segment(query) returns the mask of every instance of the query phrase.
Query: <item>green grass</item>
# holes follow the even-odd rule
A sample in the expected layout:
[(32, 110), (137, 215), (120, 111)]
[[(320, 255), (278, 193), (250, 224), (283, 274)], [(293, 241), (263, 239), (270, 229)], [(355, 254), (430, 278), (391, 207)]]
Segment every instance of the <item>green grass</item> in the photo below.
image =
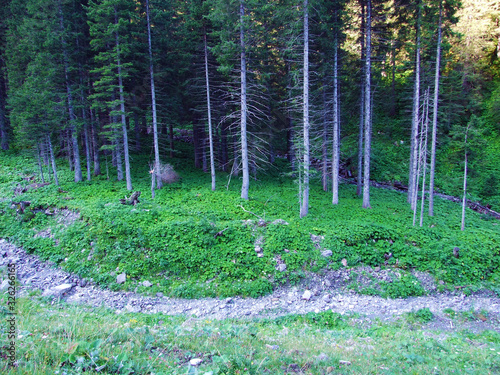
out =
[[(108, 309), (62, 304), (51, 305), (46, 299), (36, 297), (18, 299), (17, 310), (17, 337), (16, 344), (18, 368), (8, 368), (5, 358), (7, 342), (4, 325), (7, 315), (0, 316), (2, 323), (0, 334), (0, 372), (4, 374), (173, 374), (281, 374), (293, 372), (311, 374), (495, 374), (500, 371), (500, 335), (494, 331), (475, 333), (465, 330), (446, 331), (424, 329), (414, 324), (415, 319), (425, 325), (430, 317), (425, 311), (414, 313), (414, 317), (389, 323), (369, 320), (359, 316), (334, 314), (330, 312), (284, 317), (272, 320), (266, 319), (212, 321), (179, 316), (173, 317), (160, 314), (116, 314)], [(198, 368), (189, 367), (189, 360), (198, 357), (203, 361)]]
[[(13, 198), (13, 189), (17, 184), (26, 185), (25, 177), (36, 175), (37, 168), (30, 157), (2, 153), (0, 157), (0, 236), (10, 240), (45, 259), (52, 260), (67, 270), (88, 277), (114, 290), (126, 289), (189, 298), (241, 295), (254, 297), (267, 294), (280, 284), (297, 282), (308, 271), (315, 272), (342, 267), (343, 258), (351, 268), (361, 265), (384, 266), (386, 253), (393, 253), (386, 266), (400, 268), (403, 278), (379, 286), (378, 293), (390, 297), (403, 297), (422, 294), (422, 290), (406, 272), (412, 269), (426, 271), (448, 284), (478, 288), (486, 285), (492, 290), (498, 290), (500, 275), (500, 240), (498, 220), (489, 220), (467, 209), (466, 231), (460, 231), (460, 205), (438, 199), (435, 204), (436, 217), (425, 217), (423, 227), (412, 227), (412, 215), (403, 193), (371, 188), (371, 209), (363, 209), (352, 185), (341, 184), (339, 205), (331, 206), (331, 194), (321, 190), (318, 180), (312, 183), (309, 215), (300, 220), (297, 199), (298, 187), (287, 174), (289, 166), (280, 160), (279, 167), (261, 175), (250, 183), (250, 198), (247, 202), (240, 198), (240, 181), (234, 176), (227, 190), (228, 175), (218, 174), (218, 191), (210, 191), (210, 175), (189, 167), (189, 161), (178, 159), (171, 160), (182, 179), (156, 192), (156, 200), (151, 198), (147, 159), (134, 155), (132, 176), (134, 189), (143, 192), (136, 207), (121, 205), (118, 200), (128, 194), (124, 183), (100, 176), (89, 182), (74, 183), (72, 174), (60, 160), (59, 170), (61, 186), (48, 185)], [(65, 226), (57, 216), (46, 216), (45, 208), (66, 208), (80, 214), (80, 219)], [(332, 251), (332, 257), (324, 258), (309, 238), (311, 234), (324, 236), (321, 247)], [(22, 216), (11, 208), (11, 201), (30, 200), (31, 205)], [(258, 238), (262, 238), (263, 257), (257, 257), (254, 247)], [(116, 285), (116, 273), (127, 273), (127, 283)], [(34, 237), (38, 232), (51, 229), (52, 238)], [(288, 265), (285, 272), (276, 271), (277, 259)], [(146, 279), (154, 284), (149, 290), (138, 285)], [(460, 259), (452, 256), (453, 247), (460, 247)], [(272, 223), (279, 219), (286, 221), (288, 225)], [(259, 219), (264, 220), (266, 225), (256, 226)], [(377, 294), (372, 290), (364, 290), (369, 294)]]

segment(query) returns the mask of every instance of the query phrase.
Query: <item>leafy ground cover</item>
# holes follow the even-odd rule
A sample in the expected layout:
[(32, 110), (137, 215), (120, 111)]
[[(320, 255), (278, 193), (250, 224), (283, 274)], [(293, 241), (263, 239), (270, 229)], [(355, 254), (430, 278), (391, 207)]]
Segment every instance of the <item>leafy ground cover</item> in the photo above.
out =
[[(394, 322), (371, 321), (355, 314), (340, 315), (329, 311), (298, 316), (294, 315), (273, 319), (209, 321), (187, 317), (175, 317), (158, 314), (117, 314), (104, 308), (94, 308), (57, 303), (36, 295), (19, 299), (17, 305), (17, 368), (7, 368), (5, 359), (8, 344), (4, 326), (0, 335), (0, 371), (4, 374), (112, 374), (278, 374), (300, 373), (305, 374), (494, 374), (500, 373), (500, 333), (490, 330), (473, 332), (463, 327), (470, 319), (479, 319), (473, 314), (455, 313), (451, 310), (446, 312), (455, 325), (454, 331), (431, 328), (434, 318), (430, 311), (423, 309), (407, 315)], [(199, 358), (200, 365), (191, 366), (190, 362)]]
[[(78, 273), (112, 289), (147, 290), (140, 284), (147, 279), (154, 285), (147, 292), (188, 298), (241, 295), (254, 297), (267, 294), (277, 285), (298, 282), (305, 273), (363, 265), (395, 267), (400, 270), (401, 278), (361, 292), (396, 297), (422, 294), (422, 287), (407, 271), (414, 269), (429, 272), (445, 285), (478, 288), (485, 286), (497, 291), (500, 279), (500, 239), (498, 222), (468, 210), (466, 231), (460, 231), (460, 206), (438, 199), (435, 204), (436, 217), (424, 217), (424, 227), (412, 227), (412, 215), (403, 193), (372, 188), (371, 209), (363, 209), (353, 186), (345, 184), (341, 186), (339, 206), (332, 206), (330, 194), (322, 191), (319, 185), (312, 185), (309, 215), (301, 220), (298, 216), (297, 187), (289, 176), (288, 165), (284, 163), (260, 178), (251, 181), (250, 201), (239, 199), (240, 184), (235, 176), (228, 185), (228, 175), (218, 174), (219, 188), (214, 193), (210, 189), (210, 176), (188, 167), (186, 160), (176, 159), (171, 162), (182, 179), (156, 192), (156, 199), (151, 198), (147, 161), (136, 156), (133, 173), (134, 189), (143, 192), (136, 207), (119, 204), (119, 199), (129, 194), (122, 183), (101, 175), (90, 182), (74, 183), (70, 172), (61, 165), (59, 169), (61, 186), (48, 185), (13, 197), (15, 186), (30, 184), (25, 179), (35, 175), (37, 170), (29, 157), (0, 154), (0, 235), (72, 272)], [(62, 209), (79, 214), (77, 221), (65, 221), (57, 214)], [(19, 213), (11, 203), (22, 200), (32, 202), (24, 213)], [(116, 284), (116, 274), (126, 272), (128, 282)], [(331, 250), (331, 256), (325, 257), (320, 253), (326, 249)], [(458, 258), (452, 255), (455, 247), (460, 249)], [(262, 248), (262, 257), (255, 251), (256, 245)]]

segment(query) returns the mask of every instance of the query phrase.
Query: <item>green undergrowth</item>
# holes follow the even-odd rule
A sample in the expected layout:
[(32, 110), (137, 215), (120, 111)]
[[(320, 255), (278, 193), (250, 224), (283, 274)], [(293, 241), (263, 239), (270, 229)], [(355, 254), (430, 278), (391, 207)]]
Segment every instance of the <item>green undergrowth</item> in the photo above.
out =
[[(322, 374), (498, 374), (500, 370), (500, 335), (495, 330), (485, 330), (475, 333), (459, 327), (463, 318), (454, 318), (455, 330), (431, 329), (433, 315), (424, 309), (392, 322), (371, 321), (359, 315), (326, 312), (272, 319), (258, 319), (214, 321), (186, 316), (169, 316), (159, 313), (150, 315), (138, 313), (117, 314), (113, 311), (101, 308), (52, 303), (41, 297), (19, 298), (16, 307), (16, 323), (17, 335), (15, 341), (17, 367), (9, 368), (7, 361), (8, 343), (5, 324), (8, 315), (0, 315), (0, 372), (7, 375), (20, 374), (154, 374), (158, 375), (189, 374), (219, 375), (224, 374), (287, 374), (291, 373)], [(189, 365), (192, 359), (200, 359), (201, 363), (196, 367)]]
[[(330, 193), (323, 192), (315, 180), (311, 189), (309, 214), (301, 220), (298, 215), (297, 186), (286, 174), (288, 165), (284, 163), (250, 183), (250, 200), (245, 201), (240, 198), (240, 181), (234, 176), (228, 186), (228, 175), (217, 174), (218, 190), (210, 191), (210, 176), (188, 167), (187, 160), (175, 159), (171, 161), (182, 179), (157, 191), (155, 200), (151, 196), (147, 161), (135, 156), (133, 174), (134, 189), (143, 192), (136, 207), (119, 204), (119, 199), (129, 195), (124, 183), (100, 175), (89, 182), (72, 183), (72, 173), (63, 166), (59, 166), (61, 186), (48, 185), (14, 197), (13, 192), (16, 185), (26, 186), (29, 182), (24, 179), (36, 175), (36, 169), (29, 157), (0, 154), (0, 237), (7, 238), (31, 252), (58, 264), (67, 270), (89, 278), (114, 290), (124, 289), (153, 294), (159, 292), (172, 296), (188, 298), (241, 295), (255, 297), (267, 294), (280, 285), (298, 283), (306, 273), (344, 267), (343, 262), (350, 268), (362, 265), (388, 267), (401, 270), (402, 277), (359, 292), (396, 298), (423, 294), (422, 289), (407, 272), (413, 269), (430, 272), (436, 279), (450, 285), (465, 286), (487, 285), (491, 290), (498, 290), (500, 275), (500, 246), (499, 223), (467, 209), (466, 230), (460, 231), (460, 205), (436, 199), (434, 217), (425, 217), (423, 227), (412, 227), (412, 216), (403, 193), (371, 188), (371, 209), (362, 209), (353, 185), (341, 184), (340, 204), (332, 207)], [(10, 203), (21, 201), (32, 202), (22, 215)], [(116, 284), (116, 275), (126, 272), (127, 282)], [(63, 215), (68, 212), (79, 213), (75, 220), (69, 220)], [(331, 250), (333, 255), (325, 258), (320, 254), (325, 249)], [(452, 255), (454, 247), (460, 248), (458, 259)], [(313, 243), (310, 235), (319, 236), (319, 243)], [(256, 244), (262, 248), (261, 258), (256, 251)], [(286, 271), (276, 269), (281, 264), (286, 264)], [(152, 283), (152, 287), (141, 286), (146, 280)]]

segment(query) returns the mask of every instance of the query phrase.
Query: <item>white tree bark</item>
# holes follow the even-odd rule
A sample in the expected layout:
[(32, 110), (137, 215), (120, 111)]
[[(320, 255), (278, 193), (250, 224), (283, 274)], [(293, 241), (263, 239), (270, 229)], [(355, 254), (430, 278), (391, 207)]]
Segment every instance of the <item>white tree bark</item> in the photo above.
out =
[(469, 123), (466, 129), (464, 145), (465, 150), (464, 153), (464, 167), (463, 188), (462, 210), (461, 225), (461, 231), (464, 231), (465, 227), (465, 210), (467, 205), (466, 203), (467, 183), (468, 161), (467, 146), (467, 142), (468, 132), (470, 124)]
[(160, 175), (160, 159), (159, 154), (158, 131), (157, 121), (156, 100), (155, 90), (154, 71), (152, 49), (151, 25), (150, 16), (149, 0), (146, 0), (147, 29), (148, 35), (149, 66), (150, 76), (151, 95), (152, 107), (153, 135), (154, 146), (155, 160), (154, 172), (156, 177), (156, 188), (159, 189), (162, 187), (162, 181)]
[(94, 169), (94, 176), (97, 176), (101, 174), (100, 162), (99, 157), (99, 148), (97, 136), (97, 128), (96, 130), (97, 125), (94, 123), (93, 112), (91, 109), (90, 114), (91, 127), (92, 139), (93, 157)]
[(50, 137), (48, 134), (47, 137), (46, 137), (50, 155), (50, 159), (52, 167), (54, 177), (55, 185), (58, 186), (59, 186), (56, 164), (55, 160), (54, 153)]
[(245, 37), (244, 26), (244, 16), (245, 14), (244, 1), (240, 0), (240, 41), (241, 55), (240, 59), (241, 69), (241, 92), (240, 96), (241, 104), (240, 114), (241, 118), (240, 120), (241, 130), (241, 145), (242, 167), (242, 185), (241, 198), (248, 201), (249, 185), (248, 149), (247, 138), (247, 114), (248, 110), (247, 105), (247, 93), (246, 70), (246, 49), (244, 35)]
[(427, 163), (428, 141), (428, 136), (429, 114), (429, 101), (430, 89), (428, 88), (425, 93), (425, 107), (424, 111), (425, 115), (425, 119), (423, 129), (423, 153), (422, 157), (423, 169), (421, 201), (420, 222), (420, 227), (424, 226), (423, 225), (423, 218), (425, 202), (425, 187), (426, 183)]
[(333, 67), (334, 71), (333, 86), (334, 91), (333, 96), (333, 144), (332, 167), (332, 204), (337, 205), (339, 202), (338, 192), (339, 186), (339, 177), (340, 155), (340, 120), (339, 107), (338, 72), (338, 42), (337, 37), (335, 37), (334, 58), (334, 63)]
[(370, 168), (371, 146), (371, 66), (371, 0), (367, 0), (366, 19), (366, 47), (365, 70), (365, 79), (364, 120), (364, 149), (363, 194), (363, 201), (362, 208), (370, 208), (370, 195), (369, 191), (370, 183)]
[[(117, 31), (115, 34), (117, 54), (117, 63), (118, 79), (119, 91), (120, 107), (122, 128), (124, 157), (125, 164), (125, 168), (126, 182), (127, 190), (132, 190), (132, 185), (130, 167), (128, 140), (127, 126), (126, 121), (125, 106), (124, 91), (122, 73), (120, 57), (120, 53), (119, 36)], [(115, 9), (115, 23), (118, 23), (116, 11)]]
[(208, 129), (209, 137), (209, 149), (210, 159), (211, 181), (211, 185), (212, 191), (216, 191), (216, 180), (215, 169), (214, 152), (213, 137), (212, 122), (211, 111), (210, 88), (209, 76), (208, 63), (208, 59), (207, 36), (205, 30), (204, 37), (204, 44), (205, 66), (206, 89), (207, 101)]
[(43, 170), (40, 154), (40, 149), (39, 144), (37, 141), (36, 147), (37, 159), (39, 168), (40, 176), (43, 184), (44, 183), (45, 183), (44, 175)]
[[(362, 193), (363, 167), (363, 153), (364, 131), (364, 114), (365, 110), (364, 106), (365, 100), (365, 80), (364, 73), (366, 68), (362, 70), (361, 78), (360, 95), (360, 120), (359, 125), (358, 148), (358, 162), (357, 185), (357, 189), (356, 193), (359, 197)], [(361, 39), (361, 61), (363, 62), (365, 59), (365, 41), (364, 36), (366, 31), (365, 18), (365, 10), (364, 3), (365, 2), (361, 1)]]
[(415, 195), (418, 194), (418, 188), (416, 184), (418, 157), (418, 144), (420, 97), (420, 13), (421, 15), (420, 6), (420, 0), (417, 4), (418, 10), (416, 33), (416, 42), (415, 65), (415, 78), (413, 98), (412, 119), (410, 150), (410, 165), (409, 176), (408, 197), (408, 201), (411, 205), (412, 210), (415, 210)]
[(434, 87), (433, 108), (431, 151), (429, 195), (429, 210), (428, 212), (429, 216), (434, 216), (434, 185), (435, 175), (436, 153), (437, 131), (438, 104), (439, 94), (440, 65), (441, 55), (442, 24), (442, 1), (440, 1), (438, 35), (436, 56), (435, 79)]
[(309, 116), (309, 40), (309, 33), (308, 26), (309, 22), (308, 15), (308, 0), (304, 0), (303, 7), (304, 5), (304, 50), (303, 57), (304, 61), (303, 68), (303, 138), (304, 145), (303, 156), (303, 173), (302, 196), (302, 202), (300, 210), (300, 217), (304, 217), (308, 214), (309, 202), (309, 174), (310, 154), (309, 131), (310, 127)]

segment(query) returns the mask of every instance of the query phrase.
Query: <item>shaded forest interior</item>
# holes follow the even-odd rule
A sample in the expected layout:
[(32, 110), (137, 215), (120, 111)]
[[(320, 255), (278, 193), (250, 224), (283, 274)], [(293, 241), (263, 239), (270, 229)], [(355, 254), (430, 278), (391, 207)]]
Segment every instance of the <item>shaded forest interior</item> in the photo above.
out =
[[(248, 199), (253, 179), (281, 159), (287, 158), (298, 180), (301, 217), (308, 213), (310, 180), (321, 179), (323, 190), (332, 192), (332, 203), (337, 205), (339, 178), (355, 178), (364, 207), (370, 207), (369, 180), (408, 187), (408, 202), (416, 213), (420, 191), (434, 191), (478, 201), (498, 211), (500, 207), (500, 5), (498, 1), (421, 0), (417, 1), (345, 0), (331, 1), (199, 0), (195, 1), (123, 0), (76, 1), (72, 0), (7, 0), (0, 10), (0, 119), (1, 149), (32, 153), (34, 162), (49, 166), (57, 184), (57, 158), (66, 158), (77, 182), (105, 172), (122, 181), (132, 191), (131, 154), (149, 155), (154, 190), (179, 177), (165, 163), (179, 157), (193, 161), (195, 167), (211, 173), (213, 191), (216, 187), (216, 170), (242, 178), (241, 198)], [(428, 215), (433, 215), (431, 193)]]

